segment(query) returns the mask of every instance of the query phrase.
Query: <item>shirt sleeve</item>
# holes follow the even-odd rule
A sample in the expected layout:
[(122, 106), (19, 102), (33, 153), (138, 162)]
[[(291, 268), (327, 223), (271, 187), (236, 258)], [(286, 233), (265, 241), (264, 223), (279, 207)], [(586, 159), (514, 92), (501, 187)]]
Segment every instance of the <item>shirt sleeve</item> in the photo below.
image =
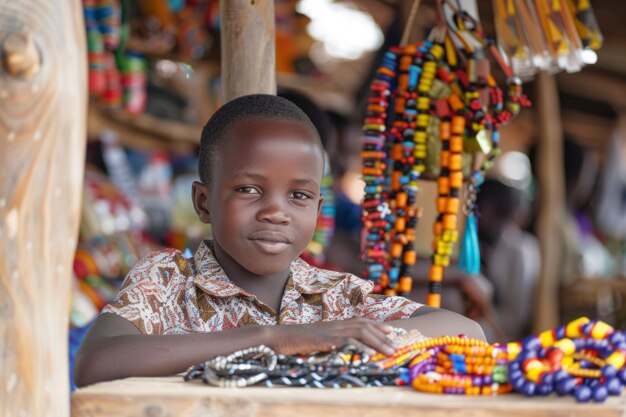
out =
[(352, 275), (349, 280), (349, 299), (354, 308), (355, 316), (381, 322), (385, 322), (410, 318), (422, 304), (411, 301), (404, 297), (398, 296), (389, 296), (377, 294), (372, 294), (373, 284), (370, 282)]
[(167, 310), (167, 303), (172, 285), (178, 280), (181, 274), (180, 264), (186, 260), (181, 253), (172, 249), (167, 249), (152, 253), (141, 260), (130, 270), (117, 294), (110, 304), (104, 307), (102, 313), (111, 313), (119, 315), (132, 323), (144, 334), (164, 334)]

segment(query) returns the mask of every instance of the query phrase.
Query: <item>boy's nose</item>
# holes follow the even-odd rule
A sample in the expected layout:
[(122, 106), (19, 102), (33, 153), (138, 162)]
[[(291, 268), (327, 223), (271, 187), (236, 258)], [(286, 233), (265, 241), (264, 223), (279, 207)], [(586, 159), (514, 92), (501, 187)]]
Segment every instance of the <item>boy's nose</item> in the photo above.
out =
[(256, 218), (260, 221), (269, 222), (275, 224), (288, 224), (290, 219), (288, 214), (282, 206), (278, 203), (274, 201), (268, 201), (266, 205), (261, 209), (259, 211)]

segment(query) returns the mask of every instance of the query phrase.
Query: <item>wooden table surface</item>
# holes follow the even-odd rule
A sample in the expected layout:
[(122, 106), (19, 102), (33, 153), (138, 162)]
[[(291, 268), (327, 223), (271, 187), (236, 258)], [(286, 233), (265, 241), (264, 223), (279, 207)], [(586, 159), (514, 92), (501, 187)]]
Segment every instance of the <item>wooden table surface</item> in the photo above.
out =
[(133, 378), (97, 384), (77, 390), (72, 397), (72, 417), (198, 417), (203, 416), (226, 417), (299, 417), (322, 416), (326, 417), (345, 416), (363, 417), (386, 416), (411, 417), (415, 416), (442, 417), (446, 416), (465, 417), (488, 417), (495, 416), (518, 417), (583, 417), (626, 417), (626, 393), (620, 397), (609, 397), (605, 403), (578, 404), (572, 397), (560, 398), (556, 396), (527, 398), (516, 394), (511, 394), (494, 397), (470, 397), (451, 395), (446, 396), (418, 393), (407, 387), (338, 389), (325, 390), (301, 388), (254, 388), (232, 389), (213, 388), (198, 382), (186, 383), (179, 377), (160, 378)]

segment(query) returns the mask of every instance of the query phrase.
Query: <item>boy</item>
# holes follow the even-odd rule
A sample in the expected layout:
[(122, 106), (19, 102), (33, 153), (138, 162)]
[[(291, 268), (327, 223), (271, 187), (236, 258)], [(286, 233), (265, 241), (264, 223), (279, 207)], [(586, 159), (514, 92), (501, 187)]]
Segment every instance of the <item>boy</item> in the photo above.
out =
[(298, 258), (312, 238), (321, 201), (320, 190), (324, 162), (322, 146), (317, 132), (306, 115), (290, 101), (272, 95), (249, 95), (230, 101), (214, 114), (203, 129), (200, 148), (199, 172), (201, 181), (193, 184), (192, 199), (200, 220), (212, 224), (213, 242), (203, 242), (191, 261), (170, 249), (154, 253), (142, 260), (131, 270), (115, 300), (104, 309), (86, 337), (76, 358), (76, 381), (78, 386), (132, 376), (158, 376), (178, 373), (203, 360), (247, 347), (264, 344), (280, 353), (303, 354), (327, 350), (350, 343), (371, 352), (394, 353), (388, 335), (394, 326), (419, 330), (427, 336), (466, 334), (470, 337), (485, 339), (477, 323), (455, 313), (429, 308), (402, 298), (371, 295), (372, 284), (349, 274), (318, 270)]

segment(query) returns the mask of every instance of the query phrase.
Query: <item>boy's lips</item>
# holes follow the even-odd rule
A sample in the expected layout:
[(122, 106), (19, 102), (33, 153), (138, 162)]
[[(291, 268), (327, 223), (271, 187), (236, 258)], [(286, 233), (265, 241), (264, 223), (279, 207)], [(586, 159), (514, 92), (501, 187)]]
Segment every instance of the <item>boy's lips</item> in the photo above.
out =
[(268, 254), (278, 254), (285, 250), (291, 243), (290, 239), (285, 235), (279, 232), (269, 231), (258, 231), (250, 235), (249, 240), (253, 242), (257, 248)]

